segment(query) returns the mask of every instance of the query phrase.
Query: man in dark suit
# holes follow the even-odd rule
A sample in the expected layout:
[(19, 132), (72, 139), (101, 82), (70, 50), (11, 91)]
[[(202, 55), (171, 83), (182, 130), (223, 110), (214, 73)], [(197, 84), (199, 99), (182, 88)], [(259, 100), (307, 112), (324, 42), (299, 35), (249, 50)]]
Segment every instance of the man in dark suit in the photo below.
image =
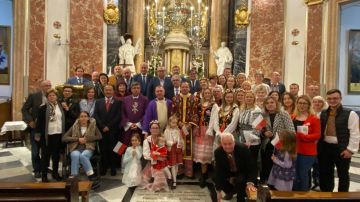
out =
[(75, 75), (74, 77), (70, 77), (67, 81), (66, 83), (72, 85), (80, 85), (85, 84), (91, 81), (89, 81), (89, 80), (83, 77), (84, 71), (83, 67), (79, 66), (75, 68)]
[(200, 89), (200, 84), (199, 80), (196, 79), (197, 73), (195, 68), (194, 68), (190, 70), (189, 75), (189, 79), (188, 81), (190, 85), (190, 93), (193, 94), (196, 92), (198, 92)]
[(105, 175), (110, 166), (112, 176), (116, 176), (116, 163), (119, 157), (117, 155), (113, 150), (119, 139), (119, 134), (120, 130), (119, 126), (121, 115), (121, 102), (113, 98), (114, 90), (113, 85), (106, 85), (104, 88), (105, 97), (97, 100), (95, 107), (94, 113), (94, 117), (96, 120), (97, 126), (102, 133), (103, 138), (100, 142), (101, 158), (101, 175)]
[(141, 94), (145, 96), (147, 96), (147, 92), (146, 92), (148, 84), (150, 83), (150, 80), (154, 77), (150, 75), (148, 75), (148, 64), (144, 62), (145, 63), (142, 63), (140, 67), (141, 67), (141, 73), (137, 74), (133, 77), (133, 80), (139, 83), (140, 83), (141, 89)]
[(91, 77), (91, 81), (86, 84), (86, 87), (89, 88), (94, 88), (95, 92), (95, 99), (99, 98), (97, 96), (98, 94), (99, 84), (100, 86), (99, 81), (99, 72), (95, 71), (93, 73), (92, 71)]
[(271, 91), (275, 91), (279, 92), (280, 95), (282, 96), (282, 95), (286, 90), (286, 88), (284, 84), (280, 82), (281, 78), (281, 77), (280, 73), (275, 71), (275, 72), (272, 73), (272, 76), (270, 86)]
[(226, 200), (230, 200), (233, 196), (233, 194), (237, 193), (237, 202), (245, 201), (246, 189), (250, 191), (256, 191), (254, 185), (256, 178), (255, 160), (251, 156), (250, 151), (245, 145), (241, 144), (235, 144), (234, 136), (230, 133), (223, 133), (221, 136), (221, 146), (215, 150), (215, 186), (217, 191), (217, 195), (218, 201), (221, 201), (222, 196), (221, 191), (224, 191), (226, 194), (224, 198)]
[(123, 75), (122, 79), (126, 84), (127, 88), (126, 91), (129, 95), (131, 92), (130, 92), (132, 81), (133, 83), (134, 79), (131, 74), (131, 71), (129, 67), (125, 67), (123, 70)]
[(171, 79), (168, 77), (166, 77), (166, 68), (164, 67), (158, 67), (157, 70), (157, 77), (153, 77), (147, 87), (147, 92), (146, 94), (148, 98), (148, 100), (153, 100), (155, 97), (155, 90), (156, 86), (160, 85), (164, 87), (165, 90), (170, 88), (171, 84)]
[(45, 105), (47, 101), (46, 95), (46, 91), (51, 88), (51, 83), (49, 80), (45, 80), (41, 82), (40, 87), (40, 91), (34, 93), (29, 95), (24, 104), (22, 108), (23, 121), (27, 123), (29, 127), (30, 131), (31, 153), (31, 157), (34, 175), (36, 179), (41, 177), (41, 172), (40, 149), (40, 145), (38, 141), (35, 141), (34, 134), (35, 136), (35, 131), (36, 123), (38, 115), (38, 112), (41, 105)]
[(179, 94), (180, 94), (180, 88), (181, 80), (179, 75), (173, 75), (171, 78), (172, 85), (171, 85), (168, 90), (167, 88), (165, 91), (165, 97), (168, 99), (172, 100), (173, 97)]

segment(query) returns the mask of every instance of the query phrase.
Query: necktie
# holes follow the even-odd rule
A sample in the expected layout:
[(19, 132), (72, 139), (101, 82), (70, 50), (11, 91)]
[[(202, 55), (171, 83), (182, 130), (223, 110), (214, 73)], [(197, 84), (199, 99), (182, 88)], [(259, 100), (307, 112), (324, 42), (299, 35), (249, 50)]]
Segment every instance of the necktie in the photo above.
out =
[(178, 89), (176, 87), (175, 92), (175, 96), (179, 95), (178, 94)]
[(79, 84), (83, 83), (81, 82), (81, 78), (78, 78), (78, 84)]
[(110, 104), (110, 98), (107, 98), (106, 101), (106, 111), (109, 112)]
[(146, 84), (146, 76), (144, 75), (142, 75), (142, 78), (143, 82), (142, 80), (143, 84)]
[(228, 154), (228, 160), (231, 173), (232, 172), (236, 172), (237, 170), (235, 161), (232, 154)]

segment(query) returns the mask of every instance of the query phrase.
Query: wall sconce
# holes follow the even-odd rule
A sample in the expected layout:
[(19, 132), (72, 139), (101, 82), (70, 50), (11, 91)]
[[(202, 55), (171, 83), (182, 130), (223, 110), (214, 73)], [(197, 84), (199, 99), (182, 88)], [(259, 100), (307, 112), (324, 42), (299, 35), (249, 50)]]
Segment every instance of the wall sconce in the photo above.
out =
[[(67, 39), (64, 44), (63, 42), (62, 44), (61, 39), (61, 35), (58, 33), (54, 34), (53, 33), (53, 37), (57, 40), (55, 42), (57, 43), (55, 44), (59, 46), (64, 45), (69, 45), (69, 41)], [(62, 25), (61, 24), (59, 21), (54, 21), (53, 26), (56, 29), (60, 29)]]
[(293, 29), (291, 33), (293, 37), (293, 40), (291, 44), (294, 45), (298, 45), (299, 43), (299, 41), (297, 41), (296, 42), (295, 37), (299, 35), (300, 31), (299, 30), (295, 28), (296, 29)]

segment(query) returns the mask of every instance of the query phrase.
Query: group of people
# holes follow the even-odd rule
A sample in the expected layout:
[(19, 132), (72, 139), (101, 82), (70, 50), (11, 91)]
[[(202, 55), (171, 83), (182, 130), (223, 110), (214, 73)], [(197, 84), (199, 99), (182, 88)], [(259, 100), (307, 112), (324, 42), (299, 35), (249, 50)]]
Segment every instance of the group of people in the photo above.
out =
[[(321, 191), (334, 191), (334, 167), (336, 166), (339, 179), (339, 191), (349, 191), (349, 169), (351, 156), (358, 151), (360, 137), (359, 130), (359, 117), (355, 112), (342, 106), (341, 101), (341, 92), (336, 89), (328, 90), (325, 99), (318, 95), (316, 90), (309, 90), (309, 95), (298, 95), (299, 85), (294, 83), (289, 86), (290, 92), (280, 81), (282, 76), (277, 72), (273, 72), (270, 80), (266, 80), (262, 72), (256, 72), (253, 82), (242, 73), (235, 76), (231, 74), (231, 69), (225, 68), (223, 74), (197, 79), (196, 69), (190, 69), (187, 79), (179, 74), (180, 68), (176, 66), (172, 68), (171, 74), (167, 76), (165, 67), (157, 67), (156, 76), (148, 75), (148, 65), (142, 62), (139, 74), (133, 75), (127, 67), (114, 66), (114, 75), (109, 77), (103, 73), (93, 72), (89, 81), (83, 77), (84, 69), (78, 66), (75, 71), (76, 76), (69, 79), (60, 93), (51, 87), (50, 81), (43, 81), (39, 92), (29, 95), (22, 109), (24, 120), (29, 124), (32, 149), (32, 160), (35, 176), (46, 182), (50, 155), (52, 159), (54, 179), (61, 180), (58, 171), (59, 156), (66, 148), (71, 158), (71, 177), (77, 176), (80, 164), (91, 180), (95, 177), (90, 159), (96, 149), (97, 141), (100, 147), (101, 165), (100, 175), (105, 175), (109, 169), (112, 176), (117, 175), (117, 168), (121, 168), (124, 183), (130, 187), (139, 186), (153, 191), (175, 189), (178, 176), (194, 177), (194, 164), (199, 164), (200, 184), (202, 188), (206, 186), (210, 167), (214, 167), (213, 177), (220, 201), (222, 197), (221, 190), (227, 194), (222, 198), (229, 199), (236, 193), (239, 201), (244, 201), (246, 188), (254, 191), (257, 184), (267, 184), (273, 189), (287, 191), (309, 191), (311, 187), (311, 169), (314, 186), (320, 186)], [(83, 84), (85, 97), (80, 100), (74, 95), (73, 84)], [(128, 147), (121, 155), (114, 150), (119, 143)]]

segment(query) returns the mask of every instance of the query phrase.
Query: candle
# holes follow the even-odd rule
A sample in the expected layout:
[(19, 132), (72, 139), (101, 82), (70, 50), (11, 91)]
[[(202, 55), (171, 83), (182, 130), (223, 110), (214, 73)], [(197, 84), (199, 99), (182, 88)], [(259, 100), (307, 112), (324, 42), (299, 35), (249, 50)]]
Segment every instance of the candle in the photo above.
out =
[(157, 23), (157, 0), (155, 0), (155, 15), (156, 25)]
[(193, 11), (194, 7), (191, 6), (190, 11), (191, 9), (191, 13), (190, 24), (190, 36), (192, 36), (192, 29), (193, 25), (192, 25)]

